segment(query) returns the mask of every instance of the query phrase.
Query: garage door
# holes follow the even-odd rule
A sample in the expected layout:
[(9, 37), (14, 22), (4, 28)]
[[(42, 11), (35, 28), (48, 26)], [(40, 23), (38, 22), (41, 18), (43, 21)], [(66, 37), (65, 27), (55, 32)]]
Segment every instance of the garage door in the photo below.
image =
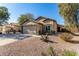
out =
[(34, 26), (23, 26), (23, 33), (28, 34), (36, 34), (36, 26), (32, 25)]

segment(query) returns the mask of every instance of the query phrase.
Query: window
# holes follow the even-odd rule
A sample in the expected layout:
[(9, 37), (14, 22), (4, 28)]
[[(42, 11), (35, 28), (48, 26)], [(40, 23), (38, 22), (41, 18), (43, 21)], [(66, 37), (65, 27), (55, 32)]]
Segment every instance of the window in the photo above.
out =
[(47, 25), (46, 28), (47, 31), (51, 30), (50, 29), (50, 25)]
[(77, 9), (77, 18), (79, 24), (79, 9)]

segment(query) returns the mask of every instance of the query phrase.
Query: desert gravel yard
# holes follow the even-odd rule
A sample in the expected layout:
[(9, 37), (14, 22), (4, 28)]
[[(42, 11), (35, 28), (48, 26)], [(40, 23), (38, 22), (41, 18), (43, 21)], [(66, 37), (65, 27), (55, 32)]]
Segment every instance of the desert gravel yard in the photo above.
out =
[(58, 55), (62, 55), (62, 54), (65, 49), (68, 50), (77, 52), (79, 55), (79, 43), (75, 44), (77, 43), (70, 43), (60, 39), (59, 37), (55, 36), (49, 36), (49, 40), (53, 42), (48, 42), (48, 43), (41, 40), (40, 41), (40, 37), (35, 37), (25, 38), (24, 40), (20, 40), (6, 45), (4, 46), (0, 46), (0, 55), (3, 56), (41, 56), (42, 54), (42, 52), (47, 53), (47, 51), (48, 47), (52, 46), (54, 48), (54, 52)]

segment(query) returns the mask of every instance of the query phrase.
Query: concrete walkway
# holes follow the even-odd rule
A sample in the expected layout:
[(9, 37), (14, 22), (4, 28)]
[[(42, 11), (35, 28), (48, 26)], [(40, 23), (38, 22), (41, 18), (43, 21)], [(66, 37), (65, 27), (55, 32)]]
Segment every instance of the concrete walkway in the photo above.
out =
[(19, 40), (11, 39), (5, 39), (3, 40), (4, 39), (0, 40), (0, 46), (1, 46), (12, 43), (17, 41)]

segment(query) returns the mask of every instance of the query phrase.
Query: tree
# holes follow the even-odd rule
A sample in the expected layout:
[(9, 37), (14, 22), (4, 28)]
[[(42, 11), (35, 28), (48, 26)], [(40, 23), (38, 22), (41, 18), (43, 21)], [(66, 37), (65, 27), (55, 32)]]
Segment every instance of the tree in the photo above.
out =
[(5, 7), (0, 7), (0, 25), (4, 24), (5, 22), (6, 24), (9, 18), (9, 14), (10, 15), (7, 8)]
[(18, 20), (19, 24), (21, 24), (25, 21), (34, 21), (34, 16), (31, 14), (30, 13), (21, 15), (20, 16)]
[(62, 4), (58, 4), (59, 8), (59, 12), (62, 17), (64, 18), (65, 26), (69, 28), (68, 29), (72, 31), (73, 32), (77, 32), (78, 30), (79, 24), (78, 20), (79, 22), (79, 19), (77, 19), (77, 14), (78, 12), (77, 11), (79, 7), (79, 5), (76, 3), (60, 3)]

